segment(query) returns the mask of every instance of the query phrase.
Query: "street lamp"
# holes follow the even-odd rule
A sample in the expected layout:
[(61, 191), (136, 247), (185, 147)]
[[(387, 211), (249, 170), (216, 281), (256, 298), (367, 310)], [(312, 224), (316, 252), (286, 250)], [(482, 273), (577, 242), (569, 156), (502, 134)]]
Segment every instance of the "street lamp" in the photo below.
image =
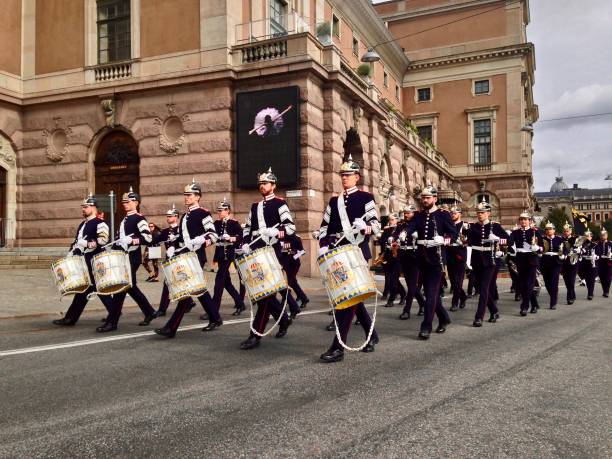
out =
[(373, 49), (375, 48), (368, 48), (367, 52), (366, 53), (362, 55), (361, 60), (362, 62), (367, 63), (372, 63), (380, 61), (381, 59), (380, 55)]

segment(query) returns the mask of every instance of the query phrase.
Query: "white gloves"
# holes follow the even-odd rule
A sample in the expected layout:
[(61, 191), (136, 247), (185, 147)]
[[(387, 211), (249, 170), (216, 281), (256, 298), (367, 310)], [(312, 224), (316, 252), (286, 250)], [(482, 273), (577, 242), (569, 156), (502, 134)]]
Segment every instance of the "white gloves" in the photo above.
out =
[(560, 255), (559, 258), (560, 260), (564, 260), (566, 259), (566, 255)]
[(306, 253), (305, 252), (304, 250), (299, 250), (294, 256), (293, 254), (293, 259), (297, 260), (302, 256)]
[(313, 239), (318, 240), (320, 235), (320, 231), (318, 230), (314, 230), (312, 233), (312, 235)]
[(259, 232), (262, 236), (270, 238), (274, 238), (278, 237), (280, 231), (276, 228), (264, 228)]
[(528, 242), (524, 242), (523, 244), (523, 248), (526, 249), (531, 249), (531, 245)]
[(437, 235), (433, 237), (433, 241), (438, 244), (444, 244), (444, 237), (440, 235)]
[(393, 237), (389, 237), (387, 240), (388, 245), (389, 244), (392, 244), (394, 242), (394, 238)]
[(318, 251), (319, 256), (324, 254), (325, 253), (329, 250), (329, 247), (327, 246), (322, 246), (324, 247), (320, 247)]
[(489, 236), (489, 239), (492, 241), (498, 241), (501, 239), (496, 235), (491, 233)]
[(88, 242), (87, 244), (87, 240), (83, 239), (78, 239), (75, 248), (78, 248), (82, 250), (86, 248), (87, 248)]
[(175, 247), (171, 246), (166, 250), (167, 259), (168, 258), (172, 258), (174, 255), (175, 251)]
[(414, 231), (411, 235), (413, 239), (417, 239), (418, 237), (418, 232), (416, 231)]
[(251, 248), (249, 244), (243, 244), (242, 247), (242, 251), (245, 256), (251, 252)]
[(399, 240), (402, 242), (405, 242), (407, 234), (405, 233), (407, 232), (402, 231), (399, 236)]
[(225, 233), (222, 235), (222, 239), (225, 241), (229, 241), (231, 238), (231, 236), (229, 234)]
[(497, 258), (501, 258), (503, 256), (503, 252), (501, 251), (496, 251), (495, 253), (495, 257)]
[(356, 218), (353, 223), (353, 228), (358, 231), (364, 230), (367, 228), (367, 224), (365, 222), (362, 218)]
[(178, 237), (178, 235), (173, 233), (170, 233), (168, 237), (168, 241), (171, 242), (175, 241)]
[(540, 248), (536, 243), (535, 245), (531, 245), (530, 247), (533, 252), (538, 252)]

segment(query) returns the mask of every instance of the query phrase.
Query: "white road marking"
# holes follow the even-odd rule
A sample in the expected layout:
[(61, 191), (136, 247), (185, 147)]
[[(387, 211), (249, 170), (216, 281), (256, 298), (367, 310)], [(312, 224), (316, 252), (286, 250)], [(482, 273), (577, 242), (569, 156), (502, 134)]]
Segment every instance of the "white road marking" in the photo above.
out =
[[(141, 332), (102, 337), (93, 339), (82, 340), (56, 344), (31, 347), (4, 351), (0, 351), (0, 357), (26, 354), (61, 349), (83, 346), (102, 343), (132, 339), (156, 335), (154, 331)], [(236, 324), (249, 322), (251, 318), (242, 318), (224, 321), (224, 325)], [(196, 324), (180, 327), (177, 331), (185, 331), (203, 328), (203, 324)], [(329, 309), (311, 310), (302, 312), (298, 315), (303, 316), (328, 312)]]

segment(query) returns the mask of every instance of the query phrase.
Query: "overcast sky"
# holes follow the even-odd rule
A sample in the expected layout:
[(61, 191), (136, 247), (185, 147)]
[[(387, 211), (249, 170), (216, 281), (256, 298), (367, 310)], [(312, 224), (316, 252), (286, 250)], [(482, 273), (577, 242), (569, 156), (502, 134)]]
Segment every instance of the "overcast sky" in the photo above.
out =
[(544, 121), (548, 119), (578, 115), (612, 112), (612, 0), (530, 0), (531, 22), (527, 30), (528, 40), (535, 44), (536, 56), (536, 67), (534, 93), (536, 102), (540, 109), (540, 121), (535, 124), (534, 151), (534, 178), (536, 191), (548, 191), (560, 166), (565, 182), (570, 186), (577, 182), (581, 187), (596, 188), (608, 187), (612, 182), (603, 180), (605, 176), (612, 173), (612, 115), (561, 121)]
[(535, 44), (536, 64), (534, 95), (540, 111), (540, 121), (534, 125), (534, 156), (533, 171), (536, 191), (548, 191), (556, 176), (558, 166), (568, 187), (577, 182), (581, 187), (600, 188), (612, 185), (612, 181), (604, 181), (605, 176), (612, 173), (612, 115), (561, 121), (544, 121), (549, 119), (579, 115), (612, 112), (612, 0), (530, 0), (531, 22), (527, 30), (528, 40)]

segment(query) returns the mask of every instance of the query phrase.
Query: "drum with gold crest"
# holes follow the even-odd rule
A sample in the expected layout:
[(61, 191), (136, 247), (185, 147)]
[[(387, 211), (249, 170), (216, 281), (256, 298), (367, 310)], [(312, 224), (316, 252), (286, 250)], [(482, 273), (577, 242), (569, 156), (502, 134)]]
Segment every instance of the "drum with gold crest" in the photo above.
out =
[(120, 250), (108, 250), (95, 255), (92, 260), (92, 269), (96, 285), (96, 295), (111, 295), (123, 292), (130, 289), (132, 285), (131, 271), (128, 254)]
[(205, 276), (197, 255), (195, 252), (187, 252), (169, 259), (162, 262), (162, 269), (164, 273), (165, 281), (168, 288), (170, 301), (178, 301), (191, 296), (199, 296), (205, 293), (207, 289)]
[(242, 280), (244, 283), (251, 302), (254, 303), (266, 297), (288, 288), (286, 280), (283, 274), (281, 266), (272, 247), (266, 246), (255, 250), (235, 260)]
[(91, 281), (84, 256), (68, 256), (52, 262), (52, 270), (56, 286), (62, 296), (80, 293), (84, 293), (91, 285)]
[(360, 303), (377, 294), (377, 287), (367, 262), (358, 246), (348, 244), (334, 248), (319, 256), (317, 260), (323, 281), (332, 305), (336, 309), (344, 309)]

